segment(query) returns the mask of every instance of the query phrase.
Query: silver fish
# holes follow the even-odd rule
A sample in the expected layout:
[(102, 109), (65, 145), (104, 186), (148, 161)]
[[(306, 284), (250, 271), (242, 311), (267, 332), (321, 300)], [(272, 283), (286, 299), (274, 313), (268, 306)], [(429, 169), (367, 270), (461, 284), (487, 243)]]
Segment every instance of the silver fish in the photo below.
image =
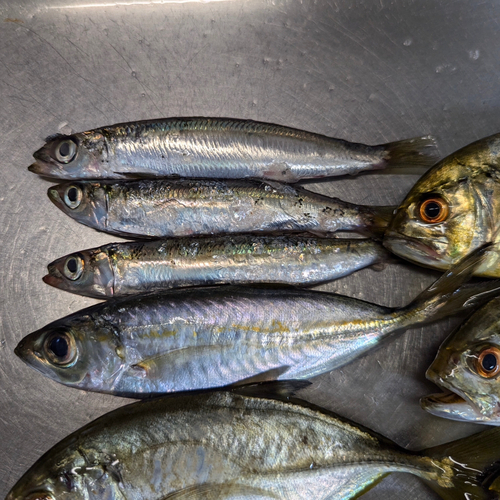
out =
[(214, 392), (171, 396), (125, 406), (105, 415), (70, 435), (50, 450), (29, 469), (7, 495), (6, 500), (245, 500), (308, 500), (355, 499), (391, 472), (406, 472), (418, 476), (445, 500), (475, 500), (498, 499), (498, 483), (500, 447), (500, 429), (494, 429), (417, 453), (406, 450), (369, 430), (292, 396), (298, 383), (290, 382), (276, 387), (275, 394), (254, 395), (273, 390), (266, 385), (244, 387), (228, 392)]
[(410, 305), (402, 308), (387, 308), (340, 295), (322, 292), (293, 289), (223, 287), (191, 289), (123, 298), (98, 304), (56, 321), (24, 338), (14, 352), (29, 365), (53, 380), (75, 388), (138, 398), (167, 392), (219, 387), (243, 381), (294, 378), (305, 379), (342, 366), (379, 345), (390, 336), (416, 325), (428, 322), (475, 306), (500, 293), (500, 284), (491, 281), (461, 287), (484, 257), (485, 249), (479, 249), (417, 297)]
[(437, 384), (444, 392), (425, 397), (421, 401), (422, 406), (430, 413), (450, 419), (500, 426), (500, 384), (499, 380), (500, 368), (500, 299), (497, 298), (488, 303), (473, 315), (444, 341), (426, 374), (427, 378)]
[(289, 231), (313, 231), (319, 233), (333, 233), (337, 231), (356, 231), (364, 233), (382, 234), (392, 215), (393, 207), (370, 207), (352, 204), (317, 194), (304, 189), (274, 182), (249, 181), (171, 180), (142, 180), (138, 181), (110, 181), (104, 182), (82, 181), (58, 185), (49, 189), (48, 194), (52, 202), (66, 214), (83, 224), (108, 233), (130, 237), (163, 237), (218, 234), (227, 233)]
[(337, 279), (369, 266), (382, 267), (390, 258), (390, 254), (377, 242), (367, 239), (341, 239), (309, 238), (297, 236), (268, 236), (238, 235), (213, 238), (187, 238), (119, 243), (112, 244), (71, 254), (56, 260), (48, 266), (49, 274), (43, 278), (47, 284), (70, 292), (97, 298), (117, 297), (148, 292), (156, 292), (169, 288), (221, 284), (276, 283), (303, 285), (312, 285)]
[(63, 179), (121, 179), (133, 177), (161, 177), (172, 176), (225, 179), (258, 178), (290, 182), (311, 178), (318, 178), (357, 173), (366, 170), (405, 166), (432, 166), (437, 160), (437, 151), (433, 137), (422, 137), (376, 146), (368, 146), (275, 125), (250, 121), (214, 118), (171, 118), (119, 124), (72, 135), (51, 137), (43, 147), (33, 154), (36, 160), (28, 169), (40, 175)]

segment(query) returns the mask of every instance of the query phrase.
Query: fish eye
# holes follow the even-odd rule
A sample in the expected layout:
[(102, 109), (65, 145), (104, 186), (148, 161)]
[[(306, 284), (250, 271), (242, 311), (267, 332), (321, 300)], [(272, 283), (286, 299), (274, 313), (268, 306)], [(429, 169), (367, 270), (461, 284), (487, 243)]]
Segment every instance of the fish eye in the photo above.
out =
[(68, 257), (65, 262), (63, 270), (64, 276), (70, 280), (74, 281), (79, 279), (83, 273), (84, 267), (84, 260), (79, 254), (75, 254)]
[(448, 217), (449, 211), (448, 205), (446, 201), (441, 197), (435, 196), (436, 197), (427, 198), (420, 203), (419, 208), (419, 215), (421, 220), (426, 223), (436, 223), (443, 222)]
[(72, 336), (71, 336), (65, 331), (56, 331), (47, 337), (44, 343), (44, 350), (49, 361), (54, 364), (61, 366), (69, 366), (72, 362), (76, 360), (77, 354), (76, 344)]
[(78, 207), (81, 203), (83, 195), (82, 191), (78, 186), (71, 185), (65, 190), (64, 197), (64, 202), (70, 209), (74, 209)]
[(489, 347), (484, 349), (479, 353), (475, 362), (475, 367), (477, 372), (481, 377), (486, 378), (491, 378), (497, 375), (500, 371), (500, 349), (493, 347)]
[(56, 158), (59, 162), (67, 164), (73, 160), (76, 155), (77, 147), (76, 143), (71, 139), (67, 139), (60, 141), (57, 145), (55, 149), (55, 154)]

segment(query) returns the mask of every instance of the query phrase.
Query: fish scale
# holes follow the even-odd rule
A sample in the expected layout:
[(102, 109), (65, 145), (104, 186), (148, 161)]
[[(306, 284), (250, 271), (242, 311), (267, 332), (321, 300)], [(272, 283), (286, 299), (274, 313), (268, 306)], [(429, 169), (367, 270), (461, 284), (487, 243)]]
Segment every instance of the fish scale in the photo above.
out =
[[(391, 167), (415, 167), (432, 165), (436, 160), (437, 153), (434, 141), (430, 136), (374, 146), (369, 146), (284, 127), (245, 120), (209, 118), (168, 118), (161, 120), (152, 120), (114, 125), (71, 135), (50, 138), (45, 146), (33, 154), (36, 160), (29, 170), (45, 176), (70, 179), (119, 179), (148, 176), (166, 177), (171, 176), (226, 179), (253, 178), (293, 182), (308, 178), (319, 178), (357, 173), (361, 171)], [(62, 144), (69, 145), (72, 151), (69, 157), (60, 158)]]
[(225, 391), (174, 395), (121, 407), (78, 430), (51, 449), (21, 478), (8, 494), (6, 500), (46, 499), (101, 500), (145, 499), (154, 500), (233, 500), (256, 499), (319, 500), (356, 498), (390, 472), (407, 472), (420, 477), (445, 500), (464, 498), (482, 500), (498, 498), (497, 486), (483, 477), (498, 473), (499, 432), (486, 432), (418, 453), (405, 450), (394, 443), (336, 415), (294, 397), (294, 393), (308, 383), (288, 382), (243, 387)]
[[(379, 345), (389, 336), (411, 327), (477, 306), (500, 293), (500, 286), (495, 282), (461, 285), (468, 280), (487, 252), (487, 248), (483, 248), (462, 262), (452, 271), (441, 278), (406, 307), (392, 309), (335, 294), (289, 288), (218, 287), (189, 289), (124, 298), (99, 304), (61, 319), (25, 337), (15, 351), (24, 361), (47, 376), (61, 383), (81, 389), (132, 397), (146, 397), (167, 392), (224, 386), (245, 380), (307, 378), (342, 366)], [(66, 346), (60, 363), (52, 350), (51, 343), (54, 339)]]

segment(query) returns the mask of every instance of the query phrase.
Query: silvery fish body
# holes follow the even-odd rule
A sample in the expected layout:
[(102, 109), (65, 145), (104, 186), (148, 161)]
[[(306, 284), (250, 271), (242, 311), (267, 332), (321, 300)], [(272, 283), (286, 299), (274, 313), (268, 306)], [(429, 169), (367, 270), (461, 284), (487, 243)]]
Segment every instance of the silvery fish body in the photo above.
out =
[(278, 399), (264, 399), (253, 396), (259, 386), (226, 392), (180, 395), (125, 406), (105, 415), (70, 435), (46, 453), (13, 487), (5, 500), (201, 500), (206, 499), (233, 500), (281, 499), (292, 500), (345, 500), (357, 497), (390, 472), (407, 472), (420, 477), (444, 499), (498, 499), (498, 486), (489, 479), (498, 475), (500, 433), (495, 429), (419, 453), (408, 451), (366, 429), (319, 408), (284, 394)]
[(43, 278), (46, 283), (70, 292), (98, 298), (118, 297), (148, 292), (156, 292), (169, 288), (221, 284), (274, 283), (301, 285), (312, 285), (337, 279), (368, 266), (381, 266), (389, 259), (389, 255), (379, 243), (368, 239), (334, 239), (293, 236), (275, 236), (236, 235), (208, 238), (177, 238), (173, 239), (116, 243), (74, 253), (56, 260), (48, 266), (49, 274)]
[(443, 342), (432, 364), (427, 371), (426, 376), (446, 392), (439, 394), (433, 394), (422, 399), (422, 406), (432, 414), (455, 420), (465, 421), (500, 426), (500, 384), (498, 375), (500, 374), (500, 301), (497, 297), (475, 313)]
[(24, 338), (14, 350), (27, 364), (60, 383), (81, 389), (139, 398), (168, 392), (219, 387), (247, 380), (308, 378), (341, 366), (381, 344), (388, 336), (412, 326), (430, 321), (475, 306), (500, 292), (498, 282), (488, 282), (460, 287), (480, 260), (476, 253), (453, 271), (441, 278), (408, 306), (397, 309), (386, 308), (344, 296), (322, 292), (293, 289), (220, 287), (178, 290), (155, 295), (135, 296), (101, 303), (56, 321)]
[(68, 215), (83, 224), (108, 233), (130, 237), (166, 237), (251, 232), (298, 231), (313, 231), (321, 233), (333, 233), (337, 231), (355, 231), (367, 233), (382, 233), (392, 215), (393, 208), (381, 208), (350, 204), (337, 199), (324, 196), (300, 188), (272, 182), (254, 181), (166, 180), (140, 180), (136, 181), (81, 181), (58, 185), (49, 189), (48, 195), (55, 205)]
[(133, 177), (164, 177), (171, 176), (226, 179), (259, 178), (289, 182), (310, 178), (318, 178), (357, 173), (361, 171), (402, 165), (419, 166), (431, 166), (437, 159), (435, 141), (429, 137), (416, 138), (377, 146), (368, 146), (275, 125), (250, 121), (213, 118), (172, 118), (125, 123), (71, 135), (48, 138), (46, 144), (34, 154), (36, 160), (29, 170), (41, 175), (64, 179), (121, 179)]

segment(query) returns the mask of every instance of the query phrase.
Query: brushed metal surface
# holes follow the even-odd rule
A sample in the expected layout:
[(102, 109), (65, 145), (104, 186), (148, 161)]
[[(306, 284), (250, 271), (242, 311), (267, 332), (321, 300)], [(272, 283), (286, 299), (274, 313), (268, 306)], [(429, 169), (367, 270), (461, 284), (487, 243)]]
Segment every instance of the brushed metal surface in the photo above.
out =
[[(41, 454), (73, 430), (126, 401), (108, 396), (84, 393), (58, 385), (34, 372), (14, 356), (13, 349), (23, 336), (53, 320), (95, 302), (53, 289), (41, 282), (47, 263), (69, 252), (117, 240), (77, 224), (58, 211), (45, 196), (50, 184), (25, 170), (47, 134), (82, 130), (123, 121), (172, 116), (214, 116), (244, 118), (272, 122), (355, 141), (375, 144), (428, 133), (438, 136), (443, 156), (472, 141), (499, 131), (500, 3), (461, 0), (453, 2), (417, 1), (308, 0), (138, 1), (51, 0), (44, 2), (24, 1), (0, 2), (0, 220), (1, 236), (0, 297), (0, 498)], [(306, 394), (310, 400), (364, 424), (414, 450), (480, 431), (484, 427), (441, 420), (421, 411), (417, 399), (434, 389), (423, 375), (455, 319), (409, 332), (343, 369), (317, 378)], [(367, 270), (323, 288), (392, 306), (407, 303), (437, 275), (402, 263), (378, 272)], [(418, 177), (412, 176), (365, 175), (323, 184), (308, 184), (308, 188), (355, 202), (396, 205)], [(400, 498), (401, 492), (416, 500), (437, 498), (418, 480), (405, 474), (391, 475), (364, 497), (368, 500)]]

